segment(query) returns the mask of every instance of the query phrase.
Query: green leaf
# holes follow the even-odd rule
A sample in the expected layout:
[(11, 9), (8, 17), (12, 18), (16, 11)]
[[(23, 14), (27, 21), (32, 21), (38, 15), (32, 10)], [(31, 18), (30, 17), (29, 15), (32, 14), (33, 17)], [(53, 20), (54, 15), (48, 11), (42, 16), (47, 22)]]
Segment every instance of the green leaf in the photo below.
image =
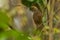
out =
[(35, 0), (26, 0), (32, 2)]
[(9, 26), (7, 25), (9, 22), (9, 17), (7, 16), (7, 12), (5, 11), (1, 11), (0, 9), (0, 26), (1, 28), (5, 28)]

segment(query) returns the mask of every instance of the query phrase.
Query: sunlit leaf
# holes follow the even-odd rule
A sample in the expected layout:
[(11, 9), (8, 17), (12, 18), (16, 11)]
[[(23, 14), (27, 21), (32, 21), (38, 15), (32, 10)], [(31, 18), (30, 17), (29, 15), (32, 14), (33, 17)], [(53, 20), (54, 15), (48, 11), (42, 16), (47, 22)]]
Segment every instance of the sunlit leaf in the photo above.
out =
[(60, 33), (60, 29), (54, 28), (54, 33)]

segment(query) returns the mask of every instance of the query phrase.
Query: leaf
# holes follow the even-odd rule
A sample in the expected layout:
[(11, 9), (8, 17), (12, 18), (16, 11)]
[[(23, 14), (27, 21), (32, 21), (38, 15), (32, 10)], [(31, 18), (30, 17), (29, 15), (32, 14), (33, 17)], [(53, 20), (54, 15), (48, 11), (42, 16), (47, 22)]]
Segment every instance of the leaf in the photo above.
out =
[(7, 16), (7, 12), (3, 11), (0, 10), (0, 27), (4, 28), (9, 26), (7, 25), (9, 22), (9, 17)]
[(26, 0), (32, 2), (35, 0)]
[(60, 33), (60, 29), (54, 28), (54, 33)]

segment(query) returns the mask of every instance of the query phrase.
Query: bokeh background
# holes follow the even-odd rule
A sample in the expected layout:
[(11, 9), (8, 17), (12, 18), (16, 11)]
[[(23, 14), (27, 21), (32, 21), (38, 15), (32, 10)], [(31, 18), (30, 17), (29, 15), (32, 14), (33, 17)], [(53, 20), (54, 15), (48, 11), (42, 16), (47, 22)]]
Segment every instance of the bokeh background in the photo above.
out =
[(0, 0), (0, 40), (60, 40), (60, 0)]

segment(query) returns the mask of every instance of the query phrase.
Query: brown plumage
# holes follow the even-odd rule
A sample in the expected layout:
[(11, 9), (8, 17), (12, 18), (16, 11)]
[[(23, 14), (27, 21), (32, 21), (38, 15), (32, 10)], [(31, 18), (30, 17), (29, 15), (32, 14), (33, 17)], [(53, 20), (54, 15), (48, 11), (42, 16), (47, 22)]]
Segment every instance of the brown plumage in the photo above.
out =
[(34, 13), (33, 15), (33, 19), (35, 23), (37, 26), (37, 30), (42, 30), (43, 28), (42, 19), (43, 15), (42, 17), (42, 13), (36, 6), (32, 6), (31, 9)]

